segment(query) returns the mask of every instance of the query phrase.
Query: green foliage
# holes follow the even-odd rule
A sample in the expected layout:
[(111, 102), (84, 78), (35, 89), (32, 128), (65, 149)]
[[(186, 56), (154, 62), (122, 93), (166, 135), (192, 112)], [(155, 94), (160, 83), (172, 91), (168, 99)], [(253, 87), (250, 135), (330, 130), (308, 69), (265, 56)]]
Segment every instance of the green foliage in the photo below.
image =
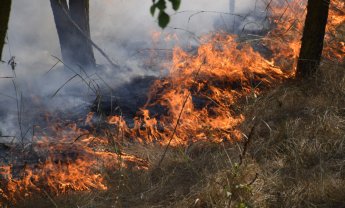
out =
[(170, 17), (166, 12), (167, 5), (167, 1), (169, 1), (171, 4), (173, 9), (176, 11), (179, 9), (181, 2), (181, 0), (157, 0), (153, 0), (153, 4), (150, 9), (151, 15), (154, 16), (156, 12), (156, 10), (159, 10), (158, 19), (158, 23), (161, 28), (165, 28), (168, 24), (170, 21)]

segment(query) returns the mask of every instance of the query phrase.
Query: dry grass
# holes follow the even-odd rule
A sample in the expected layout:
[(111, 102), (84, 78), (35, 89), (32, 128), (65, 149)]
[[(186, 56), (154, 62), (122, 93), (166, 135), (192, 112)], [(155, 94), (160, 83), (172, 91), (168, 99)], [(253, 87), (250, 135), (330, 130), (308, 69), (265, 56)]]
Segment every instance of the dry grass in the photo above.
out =
[(262, 177), (265, 181), (262, 190), (265, 194), (265, 200), (258, 201), (257, 205), (267, 207), (310, 207), (345, 207), (345, 194), (344, 190), (345, 180), (345, 91), (345, 66), (332, 66), (324, 64), (316, 79), (305, 82), (294, 82), (280, 87), (260, 98), (251, 108), (250, 116), (256, 116), (260, 121), (256, 134), (256, 138), (251, 146), (250, 152), (262, 170)]
[[(248, 151), (251, 159), (246, 158), (246, 164), (238, 174), (242, 175), (236, 179), (226, 174), (228, 170), (221, 170), (211, 178), (192, 198), (187, 198), (182, 202), (177, 203), (176, 207), (345, 207), (345, 104), (345, 66), (324, 64), (315, 79), (307, 81), (291, 81), (263, 95), (243, 107), (248, 121), (243, 126), (244, 132), (249, 132), (253, 125), (255, 125), (254, 135)], [(233, 195), (231, 206), (229, 206), (229, 196), (219, 195), (222, 189), (215, 181), (222, 181), (221, 184), (226, 184), (226, 180), (233, 180), (233, 183), (242, 184), (249, 180), (245, 176), (252, 175), (255, 171), (260, 175), (254, 183), (247, 187), (247, 191), (238, 195)], [(191, 202), (198, 199), (202, 202), (197, 206), (191, 206)]]
[(247, 152), (241, 165), (239, 155), (242, 154), (243, 144), (233, 144), (227, 143), (221, 144), (197, 143), (187, 147), (182, 147), (170, 150), (160, 168), (154, 168), (160, 158), (162, 151), (161, 147), (153, 147), (133, 146), (130, 151), (148, 160), (152, 167), (149, 171), (122, 170), (114, 172), (105, 172), (108, 178), (110, 189), (104, 192), (83, 193), (55, 197), (51, 199), (44, 193), (37, 199), (23, 202), (17, 207), (51, 207), (55, 205), (61, 207), (201, 207), (345, 207), (345, 66), (328, 65), (324, 63), (317, 77), (308, 81), (290, 81), (246, 104), (242, 109), (247, 118), (247, 122), (243, 124), (243, 132), (249, 132), (254, 128)]
[[(67, 196), (58, 196), (51, 200), (45, 193), (35, 199), (20, 202), (17, 207), (49, 207), (55, 204), (59, 207), (177, 207), (177, 202), (186, 200), (187, 197), (192, 200), (195, 194), (199, 194), (201, 189), (209, 193), (211, 198), (216, 197), (220, 200), (227, 194), (225, 188), (214, 195), (210, 189), (218, 189), (217, 184), (223, 184), (223, 178), (228, 176), (238, 180), (248, 177), (241, 172), (248, 172), (250, 176), (254, 177), (256, 173), (243, 165), (235, 169), (230, 169), (232, 161), (228, 158), (238, 158), (239, 153), (236, 146), (226, 148), (213, 143), (196, 143), (191, 146), (187, 147), (176, 148), (169, 151), (163, 163), (159, 168), (155, 166), (160, 159), (162, 152), (162, 148), (158, 147), (145, 147), (141, 146), (131, 147), (132, 151), (143, 158), (145, 158), (152, 164), (152, 168), (148, 171), (143, 171), (123, 169), (124, 170), (113, 172), (105, 172), (104, 174), (108, 176), (110, 190), (98, 193), (71, 194)], [(231, 180), (226, 182), (233, 188), (241, 184)], [(243, 195), (246, 191), (241, 191), (241, 187), (235, 195)]]

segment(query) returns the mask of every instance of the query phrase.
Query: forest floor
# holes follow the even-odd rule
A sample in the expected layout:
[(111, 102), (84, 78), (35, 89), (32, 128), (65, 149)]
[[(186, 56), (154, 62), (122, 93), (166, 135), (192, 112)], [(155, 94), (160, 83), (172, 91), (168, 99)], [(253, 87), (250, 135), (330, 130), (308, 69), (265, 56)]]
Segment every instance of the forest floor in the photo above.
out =
[(142, 207), (323, 207), (345, 207), (345, 85), (345, 66), (323, 62), (320, 70), (316, 77), (306, 81), (290, 80), (273, 89), (269, 90), (258, 97), (249, 99), (244, 103), (241, 109), (247, 119), (241, 128), (247, 136), (247, 140), (239, 143), (223, 143), (219, 144), (200, 142), (187, 147), (170, 148), (161, 166), (157, 167), (162, 154), (162, 147), (156, 146), (133, 146), (128, 150), (142, 158), (146, 158), (152, 168), (148, 170), (133, 171), (124, 169), (106, 173), (109, 189), (105, 191), (72, 194), (28, 200), (18, 203), (16, 207)]
[[(191, 208), (232, 207), (236, 208), (257, 207), (345, 207), (345, 71), (345, 58), (342, 63), (323, 61), (317, 74), (308, 80), (300, 80), (290, 79), (273, 88), (269, 89), (257, 96), (249, 96), (239, 104), (241, 112), (246, 119), (239, 127), (245, 138), (241, 141), (225, 141), (221, 143), (198, 142), (185, 146), (170, 147), (162, 163), (161, 162), (164, 146), (152, 144), (132, 144), (120, 150), (143, 159), (148, 165), (148, 169), (123, 168), (115, 170), (101, 170), (108, 189), (103, 191), (95, 190), (87, 192), (72, 192), (55, 196), (43, 190), (32, 197), (16, 202), (15, 207), (21, 208), (32, 207), (87, 208), (100, 207), (109, 208), (128, 207), (151, 208), (166, 207)], [(338, 28), (336, 39), (344, 40), (345, 26), (343, 25)]]

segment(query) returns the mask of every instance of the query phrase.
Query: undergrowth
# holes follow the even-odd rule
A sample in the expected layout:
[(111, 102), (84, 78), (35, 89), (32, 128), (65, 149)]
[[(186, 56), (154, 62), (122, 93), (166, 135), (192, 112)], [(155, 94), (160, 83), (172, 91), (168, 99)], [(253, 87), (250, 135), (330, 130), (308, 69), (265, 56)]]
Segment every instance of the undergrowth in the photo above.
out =
[(169, 150), (163, 163), (157, 167), (163, 148), (156, 146), (132, 146), (127, 150), (148, 161), (150, 165), (149, 171), (124, 169), (104, 172), (108, 180), (109, 189), (103, 192), (75, 193), (53, 197), (44, 192), (35, 199), (20, 202), (16, 207), (161, 207), (278, 207), (345, 207), (345, 97), (345, 67), (341, 65), (331, 65), (324, 62), (317, 76), (312, 79), (305, 81), (291, 80), (256, 98), (247, 99), (242, 108), (247, 120), (242, 126), (242, 131), (246, 138), (243, 142), (235, 143), (225, 142), (221, 144), (217, 144), (202, 142), (192, 144), (187, 147), (177, 147)]

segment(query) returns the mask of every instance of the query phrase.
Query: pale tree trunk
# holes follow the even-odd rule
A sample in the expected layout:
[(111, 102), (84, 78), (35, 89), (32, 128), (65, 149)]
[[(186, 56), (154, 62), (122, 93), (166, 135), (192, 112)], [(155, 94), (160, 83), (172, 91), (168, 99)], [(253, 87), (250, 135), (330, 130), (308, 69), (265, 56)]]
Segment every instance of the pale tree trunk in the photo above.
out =
[(0, 5), (0, 60), (2, 57), (2, 52), (5, 41), (8, 25), (10, 13), (11, 7), (11, 0), (1, 0)]
[[(93, 50), (90, 42), (88, 38), (90, 38), (89, 15), (89, 0), (70, 0), (69, 7), (68, 6), (66, 0), (50, 0), (58, 35), (61, 48), (62, 58), (66, 65), (73, 66), (78, 66), (84, 69), (92, 68), (96, 66)], [(80, 32), (76, 26), (76, 25), (82, 30)], [(84, 35), (80, 33), (82, 31)]]
[(316, 72), (319, 66), (322, 54), (325, 31), (327, 23), (330, 4), (330, 0), (308, 0), (307, 13), (302, 40), (302, 43), (298, 62), (297, 69), (297, 78), (307, 78), (313, 76)]

